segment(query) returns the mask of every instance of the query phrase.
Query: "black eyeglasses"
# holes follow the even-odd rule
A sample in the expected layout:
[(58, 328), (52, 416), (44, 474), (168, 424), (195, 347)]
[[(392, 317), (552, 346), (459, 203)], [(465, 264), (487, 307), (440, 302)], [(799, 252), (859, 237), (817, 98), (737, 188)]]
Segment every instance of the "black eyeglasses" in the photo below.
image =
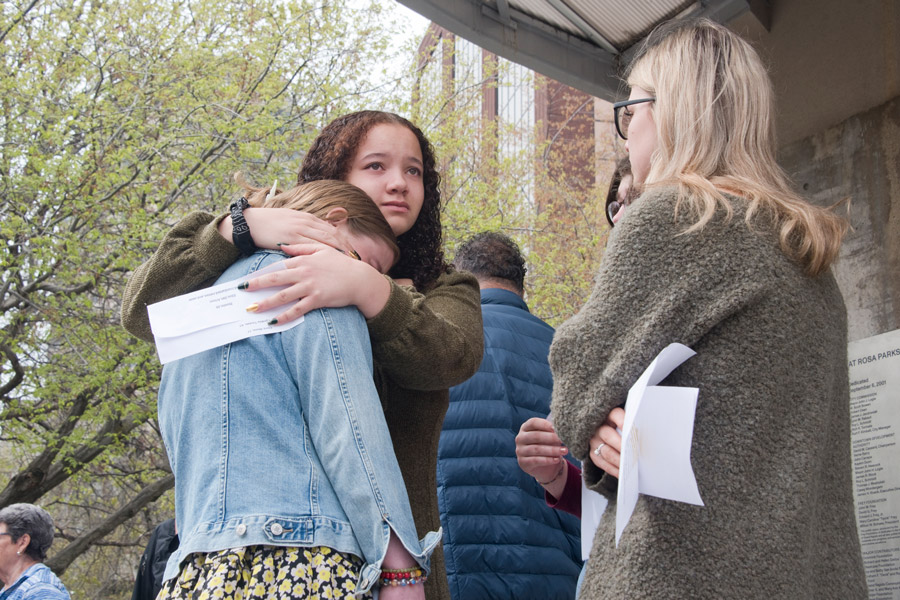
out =
[(618, 134), (623, 140), (627, 140), (628, 127), (633, 114), (630, 110), (622, 111), (622, 109), (635, 104), (655, 101), (655, 98), (642, 98), (644, 99), (627, 100), (613, 104), (615, 126)]

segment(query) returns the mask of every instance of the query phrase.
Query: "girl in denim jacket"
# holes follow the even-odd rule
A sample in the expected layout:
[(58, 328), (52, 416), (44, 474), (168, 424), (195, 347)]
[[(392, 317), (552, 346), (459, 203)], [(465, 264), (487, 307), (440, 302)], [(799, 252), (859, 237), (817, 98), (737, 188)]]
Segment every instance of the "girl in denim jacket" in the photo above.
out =
[[(249, 208), (242, 213), (256, 247), (279, 248), (295, 256), (286, 262), (288, 269), (250, 281), (250, 289), (271, 285), (292, 285), (258, 307), (262, 311), (283, 303), (296, 302), (277, 322), (283, 322), (320, 307), (356, 306), (365, 317), (372, 345), (375, 379), (394, 449), (405, 482), (419, 537), (440, 527), (436, 485), (436, 456), (442, 421), (449, 402), (448, 388), (468, 379), (481, 365), (483, 334), (478, 283), (470, 273), (456, 272), (444, 261), (441, 237), (439, 176), (432, 147), (421, 131), (406, 119), (382, 111), (363, 111), (341, 116), (325, 127), (305, 156), (297, 182), (333, 179), (346, 181), (363, 189), (376, 203), (397, 237), (402, 256), (386, 276), (364, 263), (333, 251), (342, 247), (331, 226), (304, 212), (272, 208)], [(132, 334), (153, 341), (145, 305), (210, 285), (242, 253), (234, 244), (233, 219), (229, 213), (218, 216), (199, 212), (188, 215), (166, 235), (155, 254), (134, 272), (123, 295), (122, 323)], [(425, 591), (429, 600), (450, 600), (440, 546), (435, 551)]]
[[(430, 554), (440, 536), (432, 532), (420, 544), (373, 380), (369, 336), (360, 313), (352, 308), (319, 309), (306, 315), (304, 323), (288, 331), (245, 339), (173, 362), (164, 369), (159, 401), (159, 423), (176, 479), (176, 508), (181, 545), (168, 562), (162, 598), (213, 597), (284, 597), (373, 598), (373, 589), (381, 589), (381, 598), (421, 598)], [(381, 271), (390, 270), (399, 253), (392, 230), (376, 206), (360, 188), (335, 180), (303, 184), (264, 201), (268, 190), (249, 189), (250, 205), (294, 208), (321, 217), (333, 227), (343, 249)], [(234, 264), (218, 281), (235, 279), (285, 258), (281, 252), (258, 251)]]

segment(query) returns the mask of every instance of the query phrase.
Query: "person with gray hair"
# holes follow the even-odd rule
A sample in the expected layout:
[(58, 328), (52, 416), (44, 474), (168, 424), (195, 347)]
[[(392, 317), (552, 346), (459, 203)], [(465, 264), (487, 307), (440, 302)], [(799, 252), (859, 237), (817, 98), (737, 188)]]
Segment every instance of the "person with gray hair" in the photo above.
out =
[(43, 508), (30, 504), (20, 503), (10, 505), (0, 510), (0, 580), (4, 584), (0, 594), (0, 600), (70, 600), (69, 593), (56, 575), (43, 562), (54, 539), (54, 527), (52, 518)]
[(524, 296), (524, 279), (526, 272), (525, 260), (517, 244), (506, 235), (498, 232), (486, 231), (477, 234), (468, 239), (458, 248), (453, 263), (456, 268), (471, 272), (479, 280), (481, 289), (490, 288), (507, 289), (521, 296)]

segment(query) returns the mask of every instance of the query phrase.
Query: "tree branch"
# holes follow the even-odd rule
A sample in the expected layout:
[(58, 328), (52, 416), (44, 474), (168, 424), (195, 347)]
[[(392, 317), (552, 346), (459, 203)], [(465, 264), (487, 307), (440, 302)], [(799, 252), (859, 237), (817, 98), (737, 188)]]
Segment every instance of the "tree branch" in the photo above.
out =
[(21, 22), (31, 9), (37, 4), (38, 0), (33, 0), (28, 7), (26, 7), (20, 15), (10, 23), (9, 27), (0, 35), (0, 43), (2, 43), (10, 31), (20, 22)]
[(21, 365), (16, 354), (8, 344), (4, 343), (0, 343), (0, 351), (9, 361), (13, 370), (13, 377), (5, 384), (0, 389), (0, 398), (4, 397), (11, 391), (17, 387), (24, 380), (24, 370)]
[(0, 494), (0, 507), (19, 502), (32, 502), (41, 496), (46, 490), (34, 493), (38, 490), (42, 490), (52, 463), (56, 458), (63, 442), (67, 436), (71, 434), (88, 404), (88, 396), (91, 392), (86, 391), (75, 398), (72, 408), (64, 419), (55, 439), (23, 469), (13, 476)]
[(142, 509), (149, 504), (156, 501), (163, 493), (173, 488), (175, 483), (174, 474), (168, 474), (145, 487), (128, 503), (92, 529), (86, 532), (69, 544), (62, 550), (46, 561), (47, 566), (51, 568), (57, 575), (62, 575), (71, 563), (95, 543), (107, 535), (120, 525), (133, 517)]
[(140, 424), (136, 419), (126, 423), (119, 419), (109, 419), (92, 439), (53, 462), (56, 458), (63, 440), (71, 433), (87, 405), (88, 398), (95, 390), (80, 394), (60, 430), (56, 442), (51, 444), (26, 467), (14, 476), (0, 494), (0, 507), (19, 502), (32, 503), (81, 470), (114, 443), (117, 437), (128, 434)]

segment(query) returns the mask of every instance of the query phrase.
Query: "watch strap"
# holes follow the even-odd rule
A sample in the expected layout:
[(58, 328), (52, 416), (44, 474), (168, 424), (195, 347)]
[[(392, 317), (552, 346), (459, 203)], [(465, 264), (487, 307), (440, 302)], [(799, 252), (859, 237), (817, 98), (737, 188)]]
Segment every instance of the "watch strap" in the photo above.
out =
[(251, 235), (249, 227), (243, 215), (243, 211), (250, 206), (246, 198), (242, 197), (230, 205), (230, 210), (232, 221), (232, 239), (234, 244), (243, 256), (248, 256), (254, 253), (257, 249)]

